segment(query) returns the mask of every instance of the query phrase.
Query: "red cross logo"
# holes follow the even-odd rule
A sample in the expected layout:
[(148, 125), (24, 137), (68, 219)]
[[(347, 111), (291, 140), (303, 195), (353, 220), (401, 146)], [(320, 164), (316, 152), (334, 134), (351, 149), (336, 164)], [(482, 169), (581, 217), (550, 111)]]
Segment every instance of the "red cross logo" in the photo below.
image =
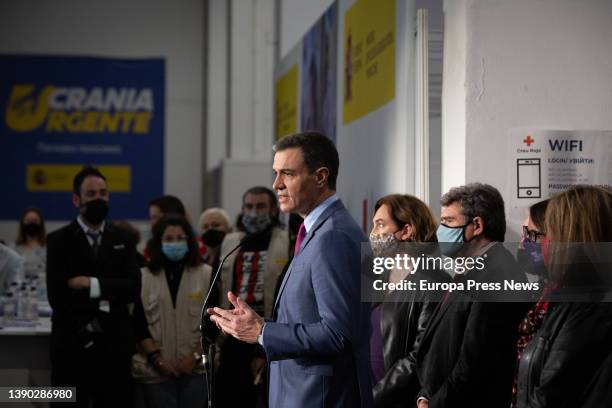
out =
[(529, 147), (530, 147), (532, 143), (536, 142), (535, 141), (530, 135), (526, 135), (528, 136), (522, 141)]

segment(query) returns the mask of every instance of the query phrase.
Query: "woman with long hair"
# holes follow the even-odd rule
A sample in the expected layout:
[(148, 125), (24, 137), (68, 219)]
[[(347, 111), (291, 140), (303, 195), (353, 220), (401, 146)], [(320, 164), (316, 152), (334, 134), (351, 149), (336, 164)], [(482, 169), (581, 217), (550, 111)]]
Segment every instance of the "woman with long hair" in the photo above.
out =
[(40, 285), (44, 285), (46, 266), (46, 235), (45, 222), (41, 211), (37, 208), (33, 207), (29, 207), (24, 210), (21, 215), (19, 221), (18, 234), (15, 243), (15, 251), (24, 258), (23, 276), (15, 277), (20, 281), (36, 279)]
[(202, 379), (203, 369), (200, 364), (202, 354), (199, 329), (201, 309), (210, 284), (211, 268), (202, 262), (192, 227), (183, 215), (165, 215), (153, 226), (153, 237), (148, 244), (150, 259), (148, 266), (142, 269), (142, 277), (141, 302), (137, 302), (134, 314), (135, 330), (139, 344), (139, 353), (134, 356), (132, 362), (132, 371), (135, 381), (143, 385), (145, 396), (149, 407), (179, 406), (184, 407), (202, 407), (207, 399)]
[[(371, 354), (374, 399), (375, 407), (386, 407), (405, 406), (407, 401), (415, 401), (420, 387), (415, 369), (416, 365), (415, 357), (422, 336), (428, 322), (438, 305), (431, 293), (420, 291), (399, 291), (384, 293), (384, 300), (373, 308), (372, 317)], [(398, 254), (408, 253), (412, 256), (431, 255), (436, 249), (436, 223), (432, 214), (427, 205), (417, 198), (409, 195), (392, 194), (381, 198), (376, 202), (370, 241), (375, 257), (394, 257)], [(393, 269), (384, 277), (388, 283), (396, 283), (404, 279), (426, 279), (432, 282), (441, 282), (450, 281), (450, 276), (442, 270), (422, 270), (413, 276), (408, 270)]]
[(543, 245), (543, 254), (548, 273), (548, 280), (554, 288), (537, 303), (544, 314), (539, 321), (536, 333), (525, 347), (520, 360), (518, 370), (516, 404), (519, 408), (530, 407), (549, 407), (554, 408), (582, 406), (587, 388), (601, 364), (612, 351), (612, 303), (603, 301), (612, 286), (612, 272), (608, 245), (612, 240), (612, 193), (602, 188), (593, 186), (576, 186), (551, 198), (548, 204), (545, 217), (546, 235)]

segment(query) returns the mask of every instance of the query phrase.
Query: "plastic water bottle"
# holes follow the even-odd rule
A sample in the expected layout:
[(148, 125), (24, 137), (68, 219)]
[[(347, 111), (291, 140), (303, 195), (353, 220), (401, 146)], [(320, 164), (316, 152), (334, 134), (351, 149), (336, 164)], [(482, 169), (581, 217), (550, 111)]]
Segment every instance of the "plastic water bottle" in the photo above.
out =
[(46, 273), (44, 269), (40, 272), (38, 284), (38, 301), (42, 303), (47, 302), (47, 296), (46, 277)]
[(4, 296), (3, 302), (4, 322), (4, 327), (8, 327), (15, 326), (16, 312), (16, 300), (11, 291), (7, 291)]
[(38, 314), (38, 294), (36, 285), (32, 285), (29, 292), (28, 307), (27, 319), (31, 325), (35, 326), (37, 324), (39, 315)]
[(22, 326), (27, 326), (29, 322), (27, 318), (28, 312), (28, 297), (27, 288), (25, 284), (23, 284), (19, 289), (17, 297), (17, 325)]

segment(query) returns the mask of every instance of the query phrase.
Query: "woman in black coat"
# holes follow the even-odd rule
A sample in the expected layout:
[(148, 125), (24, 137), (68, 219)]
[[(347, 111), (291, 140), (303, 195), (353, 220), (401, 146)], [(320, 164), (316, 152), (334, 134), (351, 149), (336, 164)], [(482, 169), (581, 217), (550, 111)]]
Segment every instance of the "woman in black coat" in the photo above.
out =
[(544, 244), (543, 252), (550, 280), (556, 287), (548, 296), (539, 302), (545, 313), (536, 334), (526, 347), (521, 357), (518, 370), (517, 407), (522, 408), (545, 408), (581, 407), (587, 402), (589, 386), (603, 362), (612, 351), (612, 303), (603, 301), (612, 286), (612, 266), (609, 248), (604, 248), (612, 239), (612, 193), (602, 188), (587, 186), (578, 186), (551, 198), (546, 211), (547, 240)]
[[(371, 353), (374, 401), (374, 407), (395, 407), (411, 405), (416, 399), (420, 386), (415, 369), (416, 365), (415, 359), (421, 338), (430, 319), (438, 305), (439, 296), (431, 291), (385, 291), (382, 301), (373, 308), (372, 315)], [(395, 194), (383, 197), (376, 203), (370, 240), (374, 254), (378, 257), (393, 257), (397, 254), (406, 254), (416, 257), (434, 251), (436, 247), (436, 224), (432, 215), (425, 203), (413, 196)], [(407, 270), (394, 269), (384, 276), (384, 281), (394, 283), (405, 279), (416, 281), (426, 279), (431, 282), (443, 282), (450, 281), (450, 277), (444, 270), (420, 270), (411, 275)]]
[(581, 408), (593, 408), (612, 407), (612, 354), (610, 354), (600, 367), (591, 384), (588, 388), (583, 400), (585, 401)]

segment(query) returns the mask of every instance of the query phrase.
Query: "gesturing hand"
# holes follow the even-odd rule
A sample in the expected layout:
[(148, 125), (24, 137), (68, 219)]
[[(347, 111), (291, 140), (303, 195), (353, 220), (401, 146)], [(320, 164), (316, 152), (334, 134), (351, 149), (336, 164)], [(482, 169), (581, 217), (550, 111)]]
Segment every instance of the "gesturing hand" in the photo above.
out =
[(82, 289), (89, 288), (90, 286), (90, 278), (86, 276), (77, 276), (68, 280), (68, 286), (72, 289)]
[(223, 332), (232, 336), (239, 340), (249, 343), (256, 343), (260, 333), (264, 324), (264, 320), (248, 306), (248, 304), (235, 296), (232, 292), (228, 292), (227, 296), (230, 303), (234, 306), (234, 310), (225, 310), (217, 307), (206, 310), (211, 316), (210, 318)]

